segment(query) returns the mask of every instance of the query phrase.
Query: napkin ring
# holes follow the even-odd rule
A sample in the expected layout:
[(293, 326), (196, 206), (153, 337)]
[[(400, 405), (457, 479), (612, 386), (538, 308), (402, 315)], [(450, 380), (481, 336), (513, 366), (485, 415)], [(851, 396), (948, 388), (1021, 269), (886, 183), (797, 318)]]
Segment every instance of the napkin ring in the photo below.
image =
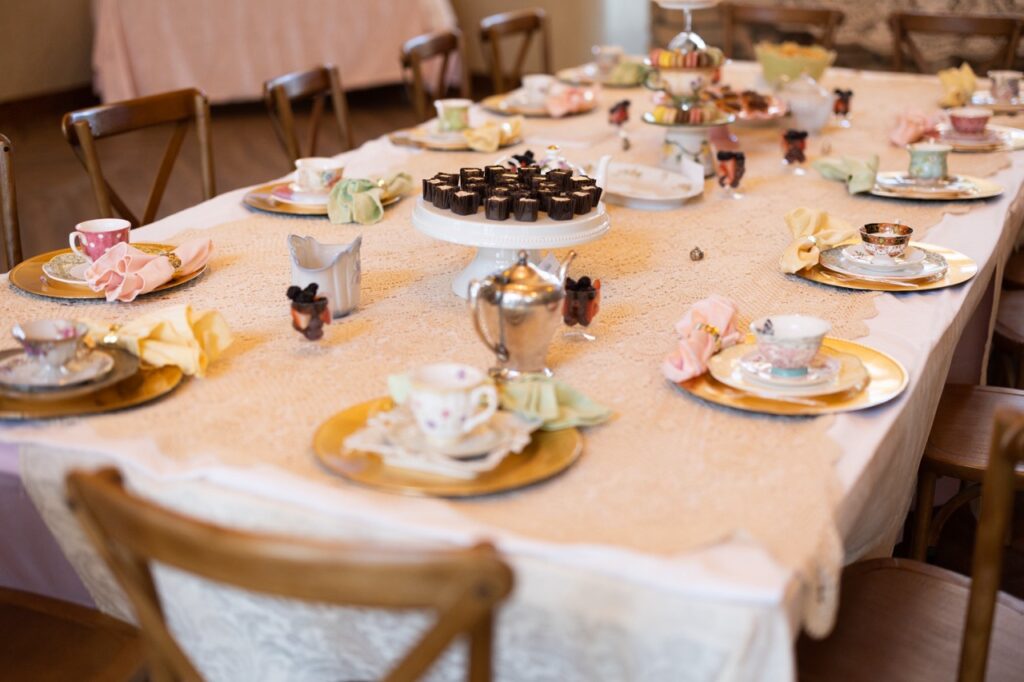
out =
[(172, 252), (168, 252), (163, 254), (169, 261), (173, 268), (176, 270), (180, 269), (182, 265), (182, 261), (177, 255)]
[(714, 344), (714, 352), (716, 353), (721, 350), (721, 337), (720, 330), (713, 325), (704, 322), (700, 322), (695, 325), (694, 330), (697, 331), (704, 331), (712, 337)]

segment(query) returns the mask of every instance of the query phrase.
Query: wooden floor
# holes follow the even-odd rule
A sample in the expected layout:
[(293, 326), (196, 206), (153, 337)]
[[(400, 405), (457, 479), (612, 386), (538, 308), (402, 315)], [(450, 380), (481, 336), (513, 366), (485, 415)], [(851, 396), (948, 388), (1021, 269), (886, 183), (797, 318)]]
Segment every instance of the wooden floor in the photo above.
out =
[[(20, 223), (25, 257), (67, 245), (67, 236), (77, 222), (97, 216), (88, 176), (60, 133), (60, 119), (65, 111), (94, 104), (91, 95), (73, 94), (67, 97), (23, 105), (0, 105), (0, 132), (12, 139)], [(278, 177), (292, 168), (275, 136), (262, 103), (215, 106), (212, 111), (212, 133), (217, 192), (223, 192)], [(140, 214), (171, 132), (168, 128), (129, 134), (100, 142), (101, 163), (114, 188)], [(416, 123), (412, 109), (400, 86), (349, 93), (350, 112), (356, 145), (393, 130)], [(164, 216), (197, 203), (201, 198), (197, 143), (193, 129), (185, 142), (158, 214)], [(331, 155), (342, 151), (336, 126), (322, 125), (318, 154)]]

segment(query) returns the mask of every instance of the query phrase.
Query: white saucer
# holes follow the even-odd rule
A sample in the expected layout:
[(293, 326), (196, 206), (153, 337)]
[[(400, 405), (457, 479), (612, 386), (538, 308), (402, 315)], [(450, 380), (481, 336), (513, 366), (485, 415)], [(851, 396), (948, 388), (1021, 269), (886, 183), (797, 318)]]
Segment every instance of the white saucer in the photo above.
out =
[(277, 199), (283, 201), (297, 204), (320, 205), (326, 205), (329, 197), (329, 192), (313, 192), (302, 190), (294, 181), (293, 183), (281, 184), (276, 186), (271, 190), (271, 194)]
[(482, 425), (452, 444), (440, 445), (427, 441), (414, 421), (398, 421), (388, 427), (387, 436), (392, 442), (410, 450), (425, 450), (448, 457), (459, 459), (473, 458), (482, 455), (499, 446), (505, 434), (493, 421)]
[(46, 371), (43, 365), (22, 352), (0, 361), (0, 384), (10, 387), (28, 389), (57, 388), (81, 384), (105, 376), (114, 366), (114, 360), (108, 353), (94, 350), (70, 361), (65, 366), (54, 372)]
[(926, 253), (922, 250), (913, 246), (908, 246), (903, 255), (898, 257), (880, 256), (875, 256), (869, 253), (863, 243), (846, 246), (843, 250), (843, 257), (849, 262), (866, 270), (878, 271), (886, 274), (893, 272), (902, 273), (919, 272), (926, 257)]
[(806, 377), (781, 377), (770, 374), (770, 365), (761, 358), (753, 341), (728, 347), (712, 357), (708, 364), (708, 371), (715, 380), (739, 391), (767, 398), (814, 398), (854, 390), (862, 390), (870, 380), (867, 371), (860, 359), (853, 355), (837, 351), (823, 346), (813, 362), (811, 370)]
[(689, 199), (702, 194), (704, 190), (704, 182), (694, 183), (682, 174), (657, 167), (612, 161), (608, 166), (606, 184), (603, 197), (609, 203), (641, 210), (666, 210), (680, 207)]
[(881, 282), (892, 281), (903, 281), (910, 282), (935, 279), (944, 276), (949, 268), (948, 261), (941, 255), (930, 251), (922, 250), (926, 256), (918, 263), (905, 268), (889, 270), (882, 272), (876, 269), (867, 268), (846, 258), (844, 254), (845, 247), (840, 246), (825, 250), (819, 256), (819, 266), (846, 276), (864, 280)]
[(739, 365), (742, 372), (747, 379), (774, 388), (793, 389), (814, 386), (835, 380), (839, 372), (840, 363), (836, 359), (820, 354), (815, 357), (805, 374), (799, 375), (780, 375), (773, 372), (771, 363), (764, 358), (759, 351), (754, 350), (743, 357), (740, 361)]
[(92, 264), (84, 257), (70, 252), (56, 255), (41, 267), (48, 279), (58, 282), (75, 285), (86, 285), (85, 273)]

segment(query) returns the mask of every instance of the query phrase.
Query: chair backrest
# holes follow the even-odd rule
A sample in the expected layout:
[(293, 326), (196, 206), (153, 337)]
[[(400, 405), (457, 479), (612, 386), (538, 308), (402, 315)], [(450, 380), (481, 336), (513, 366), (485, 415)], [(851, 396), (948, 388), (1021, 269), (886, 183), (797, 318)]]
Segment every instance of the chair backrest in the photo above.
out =
[(0, 133), (0, 245), (2, 245), (3, 271), (9, 270), (19, 263), (23, 257), (17, 210), (15, 182), (13, 171), (13, 150), (10, 140)]
[(396, 609), (431, 609), (438, 619), (384, 679), (389, 682), (413, 680), (422, 675), (459, 634), (469, 635), (469, 679), (475, 682), (489, 681), (494, 608), (509, 594), (513, 580), (512, 572), (489, 545), (446, 551), (395, 551), (244, 532), (219, 527), (166, 510), (126, 491), (119, 473), (110, 467), (93, 473), (73, 472), (67, 476), (67, 492), (73, 511), (133, 604), (150, 660), (150, 676), (158, 682), (172, 679), (197, 680), (201, 678), (168, 629), (150, 566), (154, 561), (211, 580), (244, 589), (297, 600), (369, 608)]
[[(542, 9), (534, 8), (496, 14), (483, 18), (480, 23), (480, 34), (483, 45), (490, 44), (490, 58), (493, 86), (495, 93), (502, 93), (519, 84), (530, 45), (536, 32), (540, 34), (541, 46), (542, 69), (544, 73), (551, 73), (551, 52), (546, 13)], [(506, 70), (501, 57), (501, 43), (506, 37), (522, 35), (520, 47), (511, 65), (511, 70)]]
[[(316, 156), (316, 147), (320, 123), (326, 100), (330, 99), (345, 151), (352, 148), (353, 140), (347, 102), (336, 66), (324, 65), (309, 70), (290, 73), (266, 81), (263, 86), (263, 98), (276, 133), (291, 161), (307, 156)], [(311, 99), (313, 103), (308, 124), (308, 145), (304, 148), (300, 147), (293, 107), (293, 101)]]
[[(114, 210), (137, 227), (153, 221), (187, 130), (189, 121), (195, 121), (200, 153), (203, 199), (211, 199), (215, 194), (215, 187), (210, 129), (210, 116), (207, 98), (201, 91), (192, 88), (113, 103), (67, 113), (62, 119), (62, 129), (65, 137), (90, 175), (100, 217), (116, 217)], [(172, 135), (160, 165), (140, 220), (114, 190), (103, 174), (96, 145), (96, 140), (153, 126), (175, 123)]]
[(996, 414), (987, 469), (983, 481), (981, 497), (981, 510), (972, 562), (970, 595), (961, 650), (959, 677), (960, 682), (984, 682), (992, 628), (1002, 569), (1005, 539), (1013, 514), (1017, 464), (1024, 463), (1024, 413), (1004, 409)]
[[(952, 14), (941, 14), (894, 12), (888, 18), (893, 41), (893, 67), (897, 70), (916, 70), (925, 74), (934, 70), (924, 57), (912, 38), (912, 33), (957, 35), (965, 37), (982, 36), (1005, 39), (1004, 49), (998, 52), (983, 66), (995, 68), (1011, 68), (1015, 59), (1024, 21), (1013, 17), (974, 15), (960, 13)], [(906, 59), (904, 49), (911, 59), (909, 65)]]
[[(417, 117), (421, 121), (431, 117), (433, 99), (444, 97), (447, 90), (450, 58), (454, 55), (460, 66), (460, 96), (467, 99), (472, 99), (468, 66), (460, 32), (456, 29), (436, 32), (417, 36), (405, 42), (401, 48), (400, 61), (403, 71), (403, 81), (407, 70), (412, 73), (412, 92), (411, 97)], [(432, 97), (425, 84), (424, 63), (433, 59), (440, 59), (439, 64), (435, 63), (437, 82)]]
[(723, 3), (720, 10), (723, 24), (723, 49), (727, 57), (732, 57), (735, 49), (736, 29), (737, 25), (769, 26), (775, 28), (795, 26), (803, 30), (809, 28), (819, 29), (815, 42), (827, 48), (833, 48), (836, 31), (846, 17), (841, 10), (818, 8), (803, 8)]

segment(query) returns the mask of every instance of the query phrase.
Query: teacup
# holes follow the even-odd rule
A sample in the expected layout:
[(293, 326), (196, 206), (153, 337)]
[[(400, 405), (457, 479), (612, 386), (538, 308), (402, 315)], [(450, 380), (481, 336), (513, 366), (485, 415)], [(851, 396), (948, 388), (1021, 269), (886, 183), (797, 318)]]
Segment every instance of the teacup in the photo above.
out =
[(295, 184), (302, 192), (319, 193), (326, 193), (343, 178), (344, 165), (332, 158), (326, 157), (307, 157), (295, 160), (296, 171), (295, 176)]
[(110, 218), (89, 220), (77, 224), (75, 230), (69, 234), (69, 244), (72, 251), (76, 254), (87, 259), (91, 262), (97, 260), (116, 244), (129, 241), (130, 221)]
[(22, 347), (26, 355), (40, 365), (40, 370), (47, 374), (58, 374), (77, 354), (88, 327), (84, 323), (65, 319), (51, 319), (20, 323), (12, 329), (12, 334)]
[(546, 74), (529, 74), (522, 77), (522, 90), (525, 101), (530, 105), (542, 106), (545, 102), (556, 80), (553, 76)]
[(439, 99), (434, 102), (437, 114), (439, 132), (457, 132), (470, 128), (469, 114), (472, 100), (455, 98), (453, 99)]
[(715, 69), (662, 69), (649, 71), (643, 83), (648, 89), (664, 92), (676, 100), (685, 99), (691, 99), (698, 96), (701, 91), (711, 85)]
[(1013, 70), (993, 70), (988, 72), (988, 76), (991, 80), (991, 97), (998, 102), (1010, 102), (1020, 96), (1020, 83), (1022, 78), (1024, 78), (1024, 73)]
[(948, 176), (947, 156), (953, 148), (949, 145), (927, 142), (908, 145), (908, 150), (910, 154), (909, 175), (913, 178), (923, 183), (933, 184), (941, 181)]
[(598, 71), (603, 75), (608, 75), (622, 60), (625, 54), (624, 50), (621, 46), (607, 45), (597, 45), (592, 48), (592, 51)]
[(442, 446), (458, 442), (466, 435), (491, 419), (498, 407), (498, 397), (495, 387), (481, 371), (467, 365), (455, 363), (440, 363), (421, 367), (411, 373), (408, 403), (418, 426), (430, 443)]
[(966, 107), (953, 109), (949, 111), (949, 118), (954, 131), (962, 135), (972, 135), (976, 136), (981, 135), (985, 132), (988, 121), (992, 115), (990, 110), (978, 108)]
[(758, 351), (771, 365), (772, 374), (785, 377), (796, 377), (806, 375), (809, 366), (819, 351), (823, 338), (831, 329), (830, 323), (820, 318), (798, 314), (776, 315), (759, 319), (751, 323), (750, 328), (755, 335)]
[(899, 223), (873, 223), (864, 225), (860, 230), (860, 235), (865, 249), (870, 255), (876, 256), (895, 258), (903, 256), (912, 238), (913, 228)]

